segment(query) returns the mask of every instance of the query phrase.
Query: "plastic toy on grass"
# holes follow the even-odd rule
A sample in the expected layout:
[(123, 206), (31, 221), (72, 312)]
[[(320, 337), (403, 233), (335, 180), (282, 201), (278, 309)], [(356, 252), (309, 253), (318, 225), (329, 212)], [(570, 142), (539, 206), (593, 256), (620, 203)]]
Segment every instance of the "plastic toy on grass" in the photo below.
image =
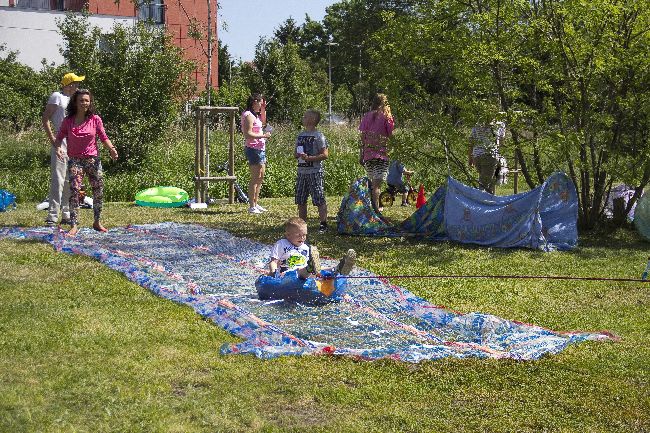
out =
[(157, 186), (140, 191), (135, 196), (135, 201), (137, 205), (141, 206), (165, 208), (166, 207), (180, 207), (185, 206), (189, 199), (188, 193), (182, 189), (176, 187), (164, 186)]
[(646, 279), (647, 281), (649, 276), (650, 270), (650, 256), (648, 259), (648, 262), (644, 271), (642, 274), (642, 275), (641, 279), (645, 281)]
[(419, 209), (427, 202), (425, 194), (424, 187), (421, 183), (420, 185), (416, 201), (416, 208)]
[(36, 206), (36, 209), (40, 211), (41, 210), (48, 210), (49, 208), (49, 198), (46, 197), (43, 201)]
[(0, 212), (3, 212), (7, 210), (11, 210), (16, 208), (15, 198), (16, 199), (15, 195), (6, 190), (0, 189)]
[(334, 302), (339, 302), (346, 290), (346, 278), (333, 278), (334, 274), (330, 271), (324, 270), (320, 273), (323, 278), (311, 278), (303, 279), (299, 277), (297, 271), (288, 271), (282, 276), (277, 277), (264, 275), (259, 276), (255, 283), (259, 299), (264, 300), (283, 300), (308, 305), (323, 305)]
[[(80, 208), (85, 209), (92, 209), (94, 205), (93, 199), (87, 195), (86, 190), (84, 186), (82, 186), (79, 192), (79, 196)], [(36, 206), (36, 209), (40, 211), (49, 209), (49, 197), (46, 197), (43, 201)]]

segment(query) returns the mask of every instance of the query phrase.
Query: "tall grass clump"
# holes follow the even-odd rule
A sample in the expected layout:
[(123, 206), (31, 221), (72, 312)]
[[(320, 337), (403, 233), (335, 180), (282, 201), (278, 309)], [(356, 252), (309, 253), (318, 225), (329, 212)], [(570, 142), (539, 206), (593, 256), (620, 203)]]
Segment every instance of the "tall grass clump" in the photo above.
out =
[(18, 201), (39, 201), (48, 196), (49, 186), (49, 177), (50, 145), (43, 132), (36, 130), (29, 130), (20, 134), (16, 134), (0, 129), (0, 180), (0, 188), (8, 190), (16, 196)]
[[(137, 168), (122, 164), (115, 164), (107, 158), (103, 158), (106, 201), (132, 201), (139, 190), (157, 185), (174, 186), (185, 189), (193, 196), (194, 186), (193, 178), (194, 174), (195, 131), (191, 129), (170, 129), (165, 137), (154, 143)], [(50, 146), (42, 131), (32, 130), (20, 136), (0, 130), (0, 138), (3, 143), (0, 152), (2, 173), (0, 177), (0, 187), (15, 193), (19, 202), (38, 202), (47, 196), (49, 185)], [(276, 127), (267, 147), (267, 169), (262, 191), (262, 197), (280, 197), (293, 196), (296, 173), (296, 162), (293, 156), (293, 149), (299, 128), (289, 125), (281, 125)], [(363, 174), (363, 169), (358, 163), (357, 135), (355, 130), (345, 127), (323, 128), (330, 145), (330, 158), (326, 162), (326, 195), (340, 195), (346, 191), (351, 180)], [(229, 136), (227, 128), (215, 127), (210, 131), (210, 174), (217, 175), (217, 167), (228, 161), (228, 144)], [(243, 153), (243, 136), (238, 132), (235, 137), (235, 173), (242, 188), (246, 191), (250, 176), (248, 165)], [(208, 195), (213, 198), (224, 198), (227, 194), (226, 184), (222, 182), (211, 182)]]
[[(140, 163), (135, 167), (129, 164), (115, 163), (104, 156), (103, 160), (106, 201), (132, 201), (139, 190), (154, 186), (174, 186), (185, 189), (190, 195), (194, 195), (194, 173), (195, 131), (191, 128), (170, 127), (164, 136), (152, 144)], [(9, 190), (15, 194), (19, 202), (33, 202), (42, 200), (48, 195), (49, 177), (50, 145), (41, 129), (33, 129), (19, 135), (0, 130), (0, 139), (4, 145), (0, 147), (0, 188)], [(428, 193), (444, 183), (447, 172), (443, 145), (429, 138), (423, 138), (422, 129), (404, 128), (396, 132), (390, 157), (402, 160), (408, 168), (415, 171), (412, 182), (416, 186), (422, 183)], [(329, 158), (325, 162), (325, 191), (328, 196), (345, 194), (353, 180), (366, 174), (359, 162), (359, 137), (356, 126), (331, 126), (323, 125), (319, 128), (325, 135), (329, 144)], [(295, 141), (300, 129), (297, 125), (276, 125), (272, 137), (267, 144), (267, 170), (261, 193), (262, 197), (290, 197), (294, 195), (296, 172), (296, 162), (293, 156)], [(210, 132), (210, 169), (212, 175), (217, 175), (217, 168), (228, 160), (228, 147), (229, 135), (227, 127), (215, 124)], [(243, 153), (243, 135), (238, 132), (235, 136), (235, 173), (242, 188), (246, 191), (250, 176), (247, 162)], [(227, 198), (227, 185), (223, 182), (211, 182), (208, 195), (212, 198)], [(452, 165), (451, 174), (464, 182), (468, 175)], [(501, 187), (502, 193), (507, 193), (507, 188)]]

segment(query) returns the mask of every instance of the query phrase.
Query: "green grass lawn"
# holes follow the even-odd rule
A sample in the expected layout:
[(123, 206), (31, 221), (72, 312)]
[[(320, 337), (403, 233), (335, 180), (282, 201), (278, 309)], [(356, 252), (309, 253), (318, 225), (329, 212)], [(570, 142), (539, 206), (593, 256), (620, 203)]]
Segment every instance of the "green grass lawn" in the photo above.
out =
[[(56, 253), (50, 245), (0, 239), (0, 432), (96, 432), (100, 431), (243, 432), (253, 431), (360, 432), (645, 432), (650, 431), (650, 285), (638, 283), (532, 280), (406, 280), (394, 282), (433, 302), (462, 312), (479, 311), (560, 330), (610, 330), (622, 339), (617, 342), (587, 342), (533, 362), (449, 359), (413, 365), (391, 361), (368, 362), (336, 357), (287, 357), (266, 361), (249, 356), (220, 356), (219, 345), (237, 340), (188, 308), (159, 298), (90, 258)], [(577, 251), (549, 253), (526, 250), (504, 250), (398, 239), (318, 235), (315, 211), (310, 206), (310, 241), (318, 245), (322, 255), (335, 257), (353, 246), (359, 253), (359, 266), (384, 274), (542, 274), (614, 277), (639, 277), (645, 266), (650, 245), (626, 229), (581, 238)], [(127, 203), (106, 203), (103, 217), (107, 227), (167, 221), (199, 223), (272, 244), (282, 233), (282, 222), (296, 211), (290, 198), (261, 200), (271, 211), (259, 216), (249, 216), (244, 205), (215, 205), (204, 211), (140, 208)], [(35, 203), (23, 203), (16, 211), (0, 213), (0, 225), (41, 226), (46, 214), (35, 210)], [(386, 213), (398, 221), (413, 209), (393, 207)], [(81, 226), (90, 226), (92, 212), (82, 210)], [(330, 198), (330, 214), (335, 216), (340, 198)]]

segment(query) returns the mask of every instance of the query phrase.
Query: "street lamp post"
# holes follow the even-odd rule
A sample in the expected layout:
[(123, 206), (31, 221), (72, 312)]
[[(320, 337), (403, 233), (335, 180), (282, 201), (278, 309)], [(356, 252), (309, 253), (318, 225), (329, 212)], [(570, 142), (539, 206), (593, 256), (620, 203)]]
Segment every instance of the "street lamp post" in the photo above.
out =
[(339, 44), (335, 42), (330, 41), (326, 44), (328, 47), (328, 70), (329, 84), (328, 88), (329, 92), (328, 115), (328, 121), (330, 125), (332, 121), (332, 79), (331, 56), (331, 47)]
[(359, 51), (358, 60), (358, 80), (359, 84), (361, 82), (362, 74), (362, 64), (361, 60), (362, 50), (362, 44), (355, 45), (355, 47), (357, 47)]

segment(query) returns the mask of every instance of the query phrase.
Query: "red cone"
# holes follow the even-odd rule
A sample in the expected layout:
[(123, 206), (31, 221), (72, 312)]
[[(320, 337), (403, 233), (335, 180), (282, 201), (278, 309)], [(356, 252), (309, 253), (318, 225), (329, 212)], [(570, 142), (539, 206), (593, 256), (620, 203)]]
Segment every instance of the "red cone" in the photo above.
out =
[(416, 202), (416, 208), (418, 209), (426, 203), (426, 200), (424, 188), (422, 184), (421, 185), (420, 183), (419, 190)]

